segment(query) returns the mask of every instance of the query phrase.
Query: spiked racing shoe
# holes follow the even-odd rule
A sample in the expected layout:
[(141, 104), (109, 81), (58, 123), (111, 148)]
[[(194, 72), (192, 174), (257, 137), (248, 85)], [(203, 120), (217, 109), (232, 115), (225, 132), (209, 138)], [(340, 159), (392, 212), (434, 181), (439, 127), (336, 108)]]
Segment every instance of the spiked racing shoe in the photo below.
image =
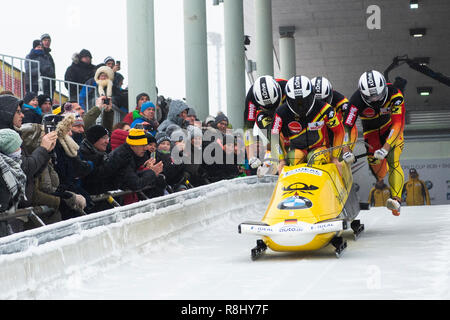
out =
[(390, 210), (391, 210), (393, 215), (395, 216), (399, 216), (400, 214), (400, 210), (401, 206), (400, 201), (396, 198), (390, 198), (387, 200), (386, 207)]

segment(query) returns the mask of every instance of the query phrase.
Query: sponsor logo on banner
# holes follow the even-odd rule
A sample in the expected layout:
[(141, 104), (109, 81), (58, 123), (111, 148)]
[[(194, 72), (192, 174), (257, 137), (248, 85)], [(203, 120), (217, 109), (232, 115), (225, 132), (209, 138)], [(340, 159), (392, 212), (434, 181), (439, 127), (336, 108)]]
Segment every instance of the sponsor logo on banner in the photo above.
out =
[(256, 109), (257, 109), (255, 105), (252, 103), (250, 103), (249, 106), (248, 117), (248, 121), (254, 121), (256, 118)]
[(276, 115), (275, 118), (272, 130), (272, 134), (276, 134), (275, 135), (280, 133), (282, 126), (282, 121), (281, 117), (278, 116), (280, 115)]
[(302, 131), (302, 127), (300, 123), (296, 121), (292, 122), (291, 121), (288, 125), (289, 130), (293, 133), (300, 133)]
[(365, 117), (370, 118), (374, 117), (376, 113), (374, 109), (369, 107), (365, 109), (364, 110), (362, 113)]
[(358, 108), (352, 105), (350, 109), (349, 113), (345, 122), (346, 125), (353, 126), (356, 120), (356, 117), (358, 112)]

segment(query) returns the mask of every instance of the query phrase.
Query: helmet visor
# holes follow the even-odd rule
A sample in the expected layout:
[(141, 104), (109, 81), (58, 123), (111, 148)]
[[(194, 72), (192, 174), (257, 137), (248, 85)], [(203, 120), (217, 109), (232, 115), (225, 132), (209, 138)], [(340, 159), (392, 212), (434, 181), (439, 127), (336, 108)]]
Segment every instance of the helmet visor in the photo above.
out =
[(309, 112), (313, 105), (315, 101), (315, 94), (311, 94), (305, 98), (299, 97), (298, 97), (294, 99), (288, 99), (289, 106), (291, 107), (293, 111), (299, 115), (305, 115)]
[(371, 103), (375, 102), (379, 102), (385, 99), (385, 98), (387, 94), (387, 87), (385, 87), (381, 93), (368, 96), (364, 95), (363, 94), (363, 98), (368, 102)]

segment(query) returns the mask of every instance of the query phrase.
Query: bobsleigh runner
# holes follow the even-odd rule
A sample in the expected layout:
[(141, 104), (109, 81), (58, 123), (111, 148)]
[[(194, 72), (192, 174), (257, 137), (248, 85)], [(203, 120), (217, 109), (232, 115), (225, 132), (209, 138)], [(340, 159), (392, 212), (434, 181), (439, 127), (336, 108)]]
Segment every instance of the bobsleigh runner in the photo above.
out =
[[(263, 237), (257, 240), (257, 246), (251, 250), (251, 256), (253, 260), (257, 259), (269, 248), (274, 251), (311, 251), (320, 249), (331, 243), (335, 248), (336, 257), (340, 257), (347, 244), (342, 235), (345, 230), (352, 229), (355, 241), (364, 229), (364, 225), (355, 219), (358, 215), (361, 209), (368, 209), (368, 205), (359, 202), (353, 182), (351, 166), (344, 161), (340, 161), (342, 165), (340, 172), (334, 163), (321, 164), (316, 161), (317, 157), (326, 152), (330, 152), (339, 146), (315, 153), (307, 163), (294, 166), (285, 166), (281, 172), (266, 212), (261, 222), (244, 222), (239, 225), (238, 230), (240, 234), (249, 234)], [(367, 155), (363, 154), (355, 158), (360, 158)]]

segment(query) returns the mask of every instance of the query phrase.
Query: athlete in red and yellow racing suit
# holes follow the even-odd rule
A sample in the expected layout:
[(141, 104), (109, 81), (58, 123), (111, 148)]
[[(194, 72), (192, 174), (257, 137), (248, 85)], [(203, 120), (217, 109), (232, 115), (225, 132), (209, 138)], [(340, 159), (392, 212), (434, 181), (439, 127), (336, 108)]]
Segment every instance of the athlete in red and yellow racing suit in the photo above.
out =
[[(403, 93), (391, 84), (387, 84), (387, 97), (383, 105), (378, 108), (376, 105), (368, 104), (362, 99), (360, 91), (356, 91), (350, 99), (349, 106), (345, 112), (343, 120), (344, 124), (345, 134), (350, 136), (353, 128), (358, 117), (362, 119), (363, 134), (365, 142), (370, 146), (367, 147), (369, 168), (378, 181), (382, 180), (389, 171), (389, 184), (391, 193), (393, 198), (400, 202), (404, 180), (404, 174), (400, 162), (400, 158), (404, 145), (404, 140), (403, 133), (405, 125), (405, 107)], [(388, 152), (387, 157), (381, 160), (374, 157), (374, 153), (382, 148)], [(393, 212), (396, 216), (400, 213)]]
[[(342, 123), (331, 105), (325, 102), (318, 100), (314, 104), (311, 110), (307, 115), (302, 117), (293, 111), (286, 102), (277, 109), (273, 123), (272, 134), (279, 134), (280, 138), (280, 144), (282, 151), (279, 156), (280, 164), (279, 173), (284, 165), (296, 165), (305, 162), (309, 153), (327, 148), (331, 146), (338, 146), (342, 145), (344, 134), (344, 129)], [(332, 152), (331, 159), (327, 156), (324, 160), (328, 162), (332, 161), (337, 162), (341, 150), (337, 149)], [(329, 140), (327, 127), (333, 132), (333, 140), (332, 145)], [(283, 144), (287, 139), (289, 142), (289, 146)]]

